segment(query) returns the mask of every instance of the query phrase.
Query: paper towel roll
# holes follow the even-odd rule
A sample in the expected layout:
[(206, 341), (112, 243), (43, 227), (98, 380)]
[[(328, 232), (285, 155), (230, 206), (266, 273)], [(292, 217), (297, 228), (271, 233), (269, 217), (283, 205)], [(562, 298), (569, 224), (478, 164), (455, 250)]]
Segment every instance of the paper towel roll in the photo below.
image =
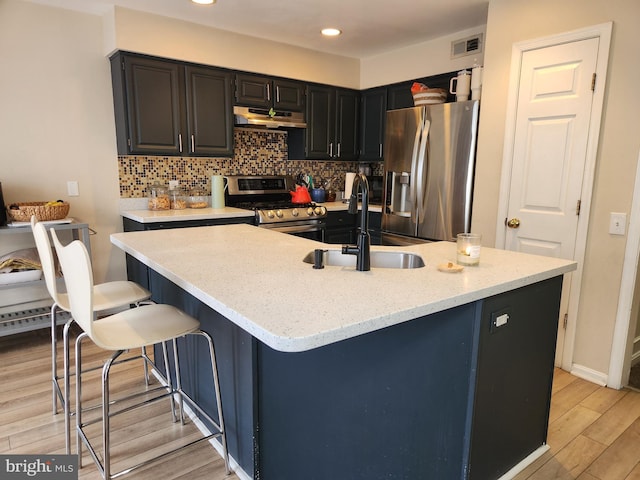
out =
[(212, 197), (212, 208), (224, 208), (225, 204), (224, 193), (225, 186), (224, 185), (224, 179), (222, 175), (215, 175), (211, 177), (211, 181), (212, 189), (211, 187)]
[(356, 173), (346, 173), (345, 179), (344, 198), (345, 200), (349, 200), (352, 193), (352, 189), (354, 180), (356, 175)]

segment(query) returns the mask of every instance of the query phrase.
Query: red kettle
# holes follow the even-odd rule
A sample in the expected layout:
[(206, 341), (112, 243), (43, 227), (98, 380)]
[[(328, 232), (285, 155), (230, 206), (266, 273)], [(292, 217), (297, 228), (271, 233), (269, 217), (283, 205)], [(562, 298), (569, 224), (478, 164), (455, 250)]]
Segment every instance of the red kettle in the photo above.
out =
[(311, 203), (311, 198), (309, 193), (306, 187), (297, 184), (295, 191), (290, 191), (293, 203), (297, 203), (302, 204), (307, 203)]

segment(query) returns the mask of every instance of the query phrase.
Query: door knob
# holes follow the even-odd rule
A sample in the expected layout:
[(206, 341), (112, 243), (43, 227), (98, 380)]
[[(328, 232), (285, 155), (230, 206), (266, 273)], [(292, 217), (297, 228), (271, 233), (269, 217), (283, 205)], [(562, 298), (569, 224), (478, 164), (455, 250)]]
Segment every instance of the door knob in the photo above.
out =
[(520, 225), (520, 220), (516, 218), (513, 218), (509, 220), (508, 221), (506, 224), (509, 228), (518, 228)]

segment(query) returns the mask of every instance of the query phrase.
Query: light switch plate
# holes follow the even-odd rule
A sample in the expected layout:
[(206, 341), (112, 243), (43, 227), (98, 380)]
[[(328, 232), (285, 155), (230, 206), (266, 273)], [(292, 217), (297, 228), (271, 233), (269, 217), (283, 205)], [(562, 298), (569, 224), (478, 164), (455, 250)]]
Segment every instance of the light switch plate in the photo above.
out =
[(68, 196), (79, 196), (79, 189), (78, 182), (76, 181), (68, 181), (67, 184)]
[(618, 213), (612, 212), (610, 215), (610, 220), (609, 233), (616, 235), (625, 235), (626, 231), (626, 213)]

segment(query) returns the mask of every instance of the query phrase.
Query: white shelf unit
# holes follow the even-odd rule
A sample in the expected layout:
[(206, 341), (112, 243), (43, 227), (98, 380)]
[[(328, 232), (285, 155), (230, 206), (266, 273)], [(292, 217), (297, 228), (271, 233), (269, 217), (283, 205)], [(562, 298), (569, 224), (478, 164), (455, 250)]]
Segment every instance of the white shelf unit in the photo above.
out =
[[(0, 336), (10, 335), (50, 327), (50, 310), (53, 302), (47, 291), (44, 279), (41, 280), (10, 284), (0, 285)], [(30, 225), (17, 227), (0, 227), (0, 254), (5, 254), (16, 249), (33, 247), (35, 244)], [(74, 221), (70, 223), (55, 223), (47, 224), (47, 228), (51, 227), (55, 229), (59, 236), (69, 241), (77, 239), (82, 240), (91, 254), (89, 235), (90, 230), (88, 224)], [(57, 324), (64, 324), (70, 316), (64, 312), (59, 312), (57, 316)], [(64, 279), (58, 279), (60, 289), (64, 289)]]

